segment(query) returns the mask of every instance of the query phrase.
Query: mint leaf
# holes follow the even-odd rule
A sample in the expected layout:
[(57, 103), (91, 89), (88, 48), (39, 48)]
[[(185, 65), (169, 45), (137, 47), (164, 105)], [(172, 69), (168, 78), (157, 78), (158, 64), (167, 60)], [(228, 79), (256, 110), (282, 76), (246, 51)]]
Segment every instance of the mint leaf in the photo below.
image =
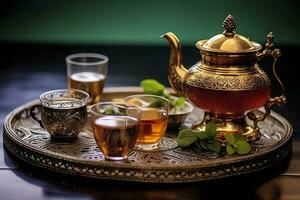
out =
[(225, 134), (225, 136), (224, 136), (228, 144), (233, 145), (235, 142), (235, 136), (234, 135), (229, 133), (230, 134)]
[(212, 122), (208, 122), (210, 123), (206, 124), (206, 132), (207, 136), (209, 139), (213, 139), (216, 135), (217, 131), (216, 130), (216, 124)]
[(220, 143), (216, 140), (215, 140), (211, 143), (209, 143), (207, 144), (207, 148), (211, 151), (219, 153), (221, 149), (221, 147)]
[(113, 115), (114, 113), (113, 109), (111, 108), (107, 108), (104, 112), (104, 114), (109, 115)]
[(238, 154), (246, 154), (250, 152), (251, 148), (250, 144), (248, 142), (244, 141), (240, 141), (236, 142), (236, 150)]
[(234, 134), (235, 140), (238, 141), (245, 141), (244, 135), (243, 137), (241, 134)]
[(114, 113), (114, 108), (112, 106), (108, 105), (104, 107), (103, 110), (100, 110), (101, 114), (109, 115), (113, 115)]
[(200, 144), (200, 142), (196, 142), (195, 144), (197, 148), (201, 150), (202, 148)]
[(236, 151), (236, 149), (229, 144), (227, 144), (226, 149), (227, 154), (230, 155), (234, 154)]
[(208, 150), (207, 144), (203, 141), (200, 141), (200, 145), (204, 150)]
[(185, 147), (189, 146), (193, 143), (198, 139), (197, 135), (192, 130), (188, 129), (185, 129), (180, 131), (177, 139), (177, 144), (181, 147)]
[(164, 104), (161, 100), (157, 99), (157, 100), (152, 101), (148, 107), (159, 108), (164, 106)]
[(168, 99), (170, 103), (171, 107), (171, 108), (175, 107), (175, 101), (173, 97), (168, 93), (167, 94), (167, 90), (165, 90), (163, 96), (164, 97)]
[(200, 139), (201, 140), (207, 139), (207, 136), (205, 131), (199, 131), (201, 132), (196, 132), (197, 135)]
[(176, 100), (175, 101), (174, 105), (176, 106), (180, 106), (179, 107), (184, 105), (185, 101), (185, 98), (184, 97), (180, 97)]
[(157, 81), (153, 79), (146, 79), (142, 81), (141, 82), (140, 84), (144, 91), (144, 93), (149, 94), (155, 95), (159, 95), (160, 96), (164, 94), (164, 92), (165, 86), (160, 83)]

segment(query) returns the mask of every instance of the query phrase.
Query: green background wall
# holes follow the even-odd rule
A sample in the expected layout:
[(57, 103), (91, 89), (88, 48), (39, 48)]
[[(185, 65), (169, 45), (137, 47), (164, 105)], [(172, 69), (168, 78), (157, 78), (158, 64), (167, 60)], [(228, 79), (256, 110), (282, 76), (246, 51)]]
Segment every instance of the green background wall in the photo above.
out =
[(20, 1), (12, 2), (2, 5), (0, 9), (0, 41), (9, 42), (54, 44), (109, 44), (158, 45), (167, 43), (160, 38), (160, 34), (170, 31), (175, 32), (185, 45), (193, 45), (197, 40), (208, 38), (222, 31), (222, 23), (227, 14), (231, 13), (237, 21), (237, 32), (256, 41), (263, 43), (268, 32), (273, 30), (278, 44), (300, 44), (300, 5), (297, 1), (285, 0), (252, 0), (226, 0), (222, 1), (212, 0), (205, 1), (197, 0), (128, 0), (71, 1), (55, 0), (49, 1), (37, 0), (35, 1)]

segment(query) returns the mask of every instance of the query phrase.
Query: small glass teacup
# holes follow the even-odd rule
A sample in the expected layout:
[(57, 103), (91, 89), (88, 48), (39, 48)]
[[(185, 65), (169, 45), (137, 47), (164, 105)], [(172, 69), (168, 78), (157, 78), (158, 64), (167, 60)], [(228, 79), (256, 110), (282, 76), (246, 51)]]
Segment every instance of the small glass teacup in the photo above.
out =
[(105, 159), (117, 161), (118, 160), (127, 160), (130, 153), (135, 146), (137, 138), (139, 126), (141, 111), (139, 107), (132, 105), (120, 105), (110, 102), (102, 102), (94, 105), (90, 107), (90, 111), (92, 120), (92, 125), (95, 139), (98, 146), (101, 150), (104, 155)]
[[(33, 106), (30, 110), (31, 117), (40, 123), (42, 128), (45, 128), (49, 133), (53, 139), (72, 139), (76, 138), (78, 134), (82, 131), (85, 126), (87, 119), (87, 104), (89, 97), (88, 93), (80, 90), (70, 89), (62, 89), (60, 90), (55, 90), (46, 92), (40, 95), (40, 102), (41, 104)], [(38, 117), (38, 113), (40, 113), (40, 117)]]
[(153, 95), (141, 94), (126, 97), (124, 100), (127, 103), (138, 106), (140, 107), (142, 111), (141, 116), (140, 125), (137, 142), (137, 149), (144, 150), (159, 150), (160, 148), (159, 144), (165, 134), (167, 126), (168, 120), (168, 114), (170, 107), (170, 102), (165, 98), (159, 96)]

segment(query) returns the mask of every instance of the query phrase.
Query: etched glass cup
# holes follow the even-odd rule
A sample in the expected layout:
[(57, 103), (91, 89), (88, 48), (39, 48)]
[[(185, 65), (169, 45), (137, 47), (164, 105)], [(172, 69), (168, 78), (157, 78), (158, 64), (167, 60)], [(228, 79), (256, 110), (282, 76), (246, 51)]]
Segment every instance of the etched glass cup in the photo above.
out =
[(89, 96), (86, 92), (79, 90), (71, 89), (73, 90), (64, 89), (59, 90), (55, 90), (46, 92), (40, 95), (40, 104), (32, 107), (30, 111), (32, 118), (39, 122), (42, 128), (46, 129), (53, 139), (72, 139), (76, 138), (78, 134), (82, 131), (85, 126), (87, 119), (87, 104)]

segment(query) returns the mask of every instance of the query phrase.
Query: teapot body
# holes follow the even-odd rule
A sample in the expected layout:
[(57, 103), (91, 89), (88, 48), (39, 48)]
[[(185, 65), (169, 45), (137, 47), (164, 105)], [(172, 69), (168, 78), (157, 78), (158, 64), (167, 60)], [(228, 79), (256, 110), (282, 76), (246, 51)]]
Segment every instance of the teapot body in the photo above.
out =
[(209, 65), (202, 61), (200, 61), (190, 68), (187, 73), (183, 82), (183, 86), (182, 87), (184, 95), (193, 103), (198, 107), (207, 112), (214, 113), (215, 117), (230, 116), (233, 118), (239, 118), (245, 115), (246, 111), (254, 110), (264, 105), (270, 99), (270, 81), (265, 72), (261, 69), (257, 63), (249, 66), (220, 66)]

